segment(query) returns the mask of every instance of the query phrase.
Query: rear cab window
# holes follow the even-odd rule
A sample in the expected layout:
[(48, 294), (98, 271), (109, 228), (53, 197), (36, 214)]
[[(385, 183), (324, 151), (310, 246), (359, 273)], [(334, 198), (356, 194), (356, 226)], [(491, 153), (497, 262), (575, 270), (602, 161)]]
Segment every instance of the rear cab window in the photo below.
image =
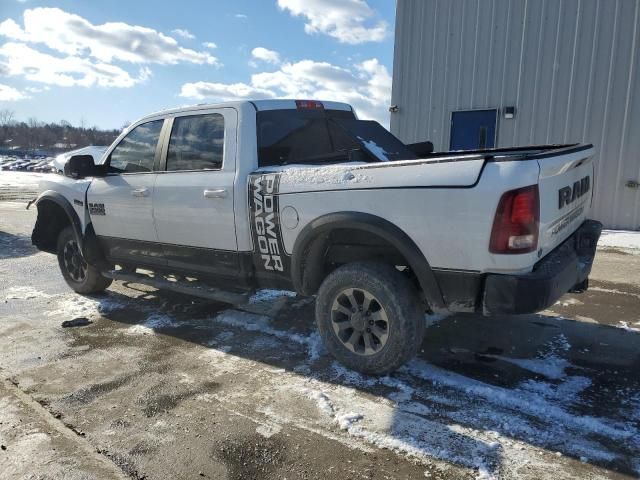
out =
[(358, 143), (348, 136), (329, 120), (334, 119), (356, 119), (352, 111), (315, 109), (302, 110), (290, 109), (257, 111), (257, 135), (259, 167), (266, 167), (309, 162), (320, 157), (358, 148)]
[(269, 167), (296, 164), (329, 164), (347, 162), (379, 162), (418, 158), (413, 152), (377, 122), (358, 120), (352, 111), (317, 108), (310, 109), (286, 109), (258, 111), (256, 115), (257, 125), (258, 167)]

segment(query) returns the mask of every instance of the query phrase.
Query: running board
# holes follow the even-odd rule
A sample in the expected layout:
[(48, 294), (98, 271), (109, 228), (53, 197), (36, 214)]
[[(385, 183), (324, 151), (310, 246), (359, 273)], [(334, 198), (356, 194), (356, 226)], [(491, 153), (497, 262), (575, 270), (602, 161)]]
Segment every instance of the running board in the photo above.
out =
[(135, 283), (146, 285), (162, 290), (168, 290), (180, 293), (230, 304), (239, 305), (246, 304), (252, 293), (240, 293), (223, 290), (212, 287), (197, 281), (180, 280), (174, 281), (166, 280), (165, 278), (136, 273), (123, 272), (119, 270), (111, 270), (101, 272), (105, 277), (126, 282)]

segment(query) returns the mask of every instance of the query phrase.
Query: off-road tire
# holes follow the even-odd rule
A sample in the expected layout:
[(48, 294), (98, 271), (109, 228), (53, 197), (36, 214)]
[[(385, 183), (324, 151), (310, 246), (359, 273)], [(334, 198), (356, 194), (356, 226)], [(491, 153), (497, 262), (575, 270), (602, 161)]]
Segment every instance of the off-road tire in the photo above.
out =
[[(419, 349), (425, 334), (425, 307), (416, 288), (407, 277), (393, 266), (370, 262), (345, 264), (332, 272), (323, 282), (318, 292), (316, 303), (316, 322), (322, 339), (328, 351), (340, 362), (349, 368), (366, 374), (383, 375), (394, 371), (413, 357)], [(375, 299), (367, 301), (365, 294), (360, 294), (367, 306), (378, 303), (388, 323), (384, 342), (378, 341), (379, 349), (376, 351), (364, 344), (365, 334), (362, 330), (362, 341), (349, 343), (356, 327), (345, 327), (342, 318), (349, 318), (350, 324), (357, 323), (359, 331), (367, 325), (376, 328), (372, 323), (372, 315), (380, 319), (382, 314), (369, 314), (364, 311), (364, 322), (361, 316), (354, 320), (355, 313), (350, 317), (339, 308), (338, 304), (344, 305), (344, 292), (350, 292), (351, 298), (356, 294), (349, 289), (362, 292)], [(341, 339), (339, 335), (348, 336), (348, 340)], [(369, 346), (372, 342), (371, 332), (369, 333)], [(363, 350), (357, 353), (356, 348)]]
[(112, 279), (102, 276), (99, 270), (85, 262), (78, 248), (77, 242), (72, 227), (68, 226), (61, 231), (58, 237), (57, 244), (57, 254), (59, 266), (62, 274), (66, 282), (75, 292), (83, 294), (102, 292), (112, 283)]

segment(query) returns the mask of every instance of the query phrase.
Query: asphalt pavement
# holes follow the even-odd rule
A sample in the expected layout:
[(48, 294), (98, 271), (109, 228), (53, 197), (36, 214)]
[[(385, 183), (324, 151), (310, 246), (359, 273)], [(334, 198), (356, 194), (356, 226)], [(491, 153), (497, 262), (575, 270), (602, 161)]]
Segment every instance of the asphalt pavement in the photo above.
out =
[(160, 291), (140, 285), (114, 283), (104, 295), (82, 296), (73, 293), (63, 281), (54, 256), (34, 250), (29, 237), (36, 215), (21, 202), (0, 201), (0, 478), (293, 479), (448, 479), (481, 478), (553, 479), (639, 478), (640, 472), (640, 251), (599, 250), (589, 292), (565, 296), (549, 310), (536, 315), (484, 318), (473, 314), (431, 318), (419, 357), (393, 375), (381, 378), (364, 376), (345, 369), (324, 352), (313, 325), (313, 300), (286, 292), (260, 291), (247, 306), (233, 307)]

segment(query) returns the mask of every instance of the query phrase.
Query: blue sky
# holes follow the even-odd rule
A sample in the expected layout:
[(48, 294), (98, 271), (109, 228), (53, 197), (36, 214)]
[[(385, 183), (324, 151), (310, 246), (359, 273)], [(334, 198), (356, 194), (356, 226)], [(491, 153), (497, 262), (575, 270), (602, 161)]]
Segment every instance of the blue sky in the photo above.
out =
[(86, 126), (117, 128), (149, 112), (178, 105), (244, 98), (315, 97), (347, 101), (355, 105), (361, 116), (387, 123), (392, 71), (395, 2), (391, 0), (224, 0), (167, 2), (142, 0), (118, 1), (114, 0), (84, 1), (2, 0), (0, 8), (0, 109), (13, 109), (17, 121), (33, 117), (45, 121), (66, 120), (77, 126), (83, 119)]

